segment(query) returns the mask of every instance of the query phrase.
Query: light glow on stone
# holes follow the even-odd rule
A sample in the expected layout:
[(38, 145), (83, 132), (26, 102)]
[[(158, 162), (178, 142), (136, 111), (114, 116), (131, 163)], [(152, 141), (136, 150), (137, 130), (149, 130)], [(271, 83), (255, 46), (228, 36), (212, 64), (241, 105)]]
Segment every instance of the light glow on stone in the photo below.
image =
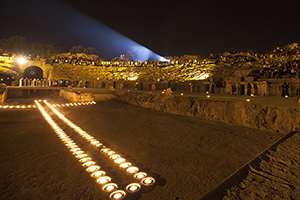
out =
[(77, 145), (72, 145), (70, 146), (67, 147), (72, 149), (75, 148), (76, 148), (79, 146)]
[(111, 150), (108, 148), (102, 148), (101, 151), (105, 153)]
[(134, 177), (134, 178), (138, 179), (142, 179), (148, 175), (144, 172), (139, 172), (135, 174)]
[(84, 163), (88, 161), (89, 161), (93, 160), (89, 157), (85, 157), (81, 159), (80, 158), (79, 162)]
[(72, 153), (75, 155), (84, 154), (84, 151), (77, 151)]
[(98, 144), (94, 144), (94, 146), (98, 147), (102, 146), (102, 143), (96, 143)]
[(120, 165), (121, 168), (126, 168), (131, 166), (132, 164), (129, 162), (124, 162), (121, 164)]
[(72, 152), (76, 152), (82, 150), (79, 148), (74, 148), (69, 150)]
[(132, 166), (132, 167), (127, 168), (126, 172), (131, 173), (131, 174), (134, 173), (138, 172), (139, 169), (136, 167)]
[(116, 152), (112, 151), (108, 151), (107, 153), (106, 151), (106, 155), (110, 155), (109, 156), (114, 154)]
[(90, 176), (94, 178), (98, 178), (105, 175), (106, 173), (107, 172), (101, 170), (99, 171), (93, 172)]
[(111, 192), (118, 188), (117, 184), (113, 183), (108, 183), (102, 186), (102, 190), (106, 192)]
[(75, 157), (79, 159), (89, 156), (86, 154), (80, 154), (75, 156)]
[(67, 140), (66, 144), (64, 145), (68, 147), (71, 146), (76, 145), (76, 143), (72, 142), (74, 141)]
[(118, 158), (113, 161), (118, 164), (119, 164), (126, 161), (126, 159), (122, 158)]
[(88, 172), (94, 172), (100, 169), (100, 166), (96, 165), (93, 165), (89, 167), (85, 170)]
[(118, 200), (123, 199), (126, 195), (126, 193), (122, 190), (117, 190), (115, 191), (110, 194), (110, 198), (114, 200)]
[(146, 185), (144, 186), (149, 186), (154, 184), (155, 183), (155, 179), (151, 177), (147, 177), (142, 179), (141, 184)]
[(120, 155), (118, 154), (114, 154), (109, 157), (109, 158), (113, 160), (118, 159), (116, 158), (120, 158)]
[(132, 183), (126, 186), (126, 190), (130, 193), (133, 193), (138, 191), (141, 187), (141, 185), (137, 183)]
[(96, 163), (93, 161), (88, 161), (82, 164), (83, 167), (88, 167), (93, 165)]
[(103, 184), (107, 183), (111, 181), (111, 178), (108, 176), (102, 176), (100, 177), (95, 181), (99, 184)]

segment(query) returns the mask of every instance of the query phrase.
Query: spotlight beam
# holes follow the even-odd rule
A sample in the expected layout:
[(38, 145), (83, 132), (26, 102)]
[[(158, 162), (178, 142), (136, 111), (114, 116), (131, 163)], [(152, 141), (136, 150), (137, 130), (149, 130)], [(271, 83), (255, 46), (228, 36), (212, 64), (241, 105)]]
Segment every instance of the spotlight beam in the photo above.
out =
[[(168, 61), (165, 58), (155, 53), (149, 49), (143, 46), (121, 34), (80, 12), (68, 5), (57, 0), (45, 0), (41, 1), (36, 1), (36, 3), (32, 4), (32, 10), (36, 10), (29, 16), (24, 16), (27, 21), (31, 21), (34, 27), (38, 27), (44, 32), (51, 33), (60, 43), (62, 42), (74, 45), (80, 44), (84, 46), (90, 46), (96, 48), (101, 54), (107, 58), (112, 58), (131, 52), (134, 60), (142, 62), (151, 59), (159, 61)], [(40, 23), (40, 15), (44, 16), (43, 21), (47, 21), (47, 23)], [(47, 15), (43, 14), (47, 12)]]

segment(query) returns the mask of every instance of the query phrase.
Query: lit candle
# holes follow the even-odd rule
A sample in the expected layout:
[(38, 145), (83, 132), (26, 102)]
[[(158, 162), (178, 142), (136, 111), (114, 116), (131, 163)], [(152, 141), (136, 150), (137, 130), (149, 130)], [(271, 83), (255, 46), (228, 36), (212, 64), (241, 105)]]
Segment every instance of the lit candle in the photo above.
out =
[(143, 179), (142, 178), (141, 184), (146, 185), (144, 186), (149, 186), (154, 184), (155, 183), (155, 179), (154, 179), (151, 177), (147, 177)]
[(136, 183), (132, 183), (126, 186), (126, 190), (130, 193), (132, 193), (136, 192), (141, 188), (140, 184)]
[(111, 178), (108, 176), (102, 176), (95, 181), (99, 184), (104, 184), (111, 181)]
[(133, 166), (134, 167), (131, 167), (127, 168), (126, 172), (131, 173), (136, 173), (139, 169), (138, 168)]
[(121, 190), (116, 190), (118, 191), (115, 191), (110, 194), (110, 198), (114, 200), (119, 200), (125, 197), (126, 195), (126, 193), (125, 192)]
[(112, 192), (113, 191), (118, 187), (117, 184), (113, 183), (108, 183), (102, 186), (102, 190), (106, 192)]

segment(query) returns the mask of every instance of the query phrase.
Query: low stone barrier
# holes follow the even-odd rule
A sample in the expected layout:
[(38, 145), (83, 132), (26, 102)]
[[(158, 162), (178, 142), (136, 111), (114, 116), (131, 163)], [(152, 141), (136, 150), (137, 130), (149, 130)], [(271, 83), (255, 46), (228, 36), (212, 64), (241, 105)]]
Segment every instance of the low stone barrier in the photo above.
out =
[(66, 99), (73, 102), (80, 102), (93, 101), (94, 99), (93, 95), (90, 93), (76, 93), (71, 91), (65, 90), (61, 90), (61, 96)]
[(222, 101), (214, 100), (202, 99), (194, 97), (180, 96), (169, 96), (158, 94), (133, 93), (128, 92), (128, 93), (117, 94), (116, 99), (129, 103), (151, 109), (170, 113), (194, 117), (233, 124), (241, 125), (254, 128), (274, 130), (275, 131), (289, 132), (299, 126), (300, 118), (300, 110), (298, 109), (277, 108), (264, 105), (260, 105), (249, 102)]
[(106, 101), (110, 99), (113, 99), (114, 97), (114, 95), (112, 94), (93, 94), (94, 100), (95, 101)]

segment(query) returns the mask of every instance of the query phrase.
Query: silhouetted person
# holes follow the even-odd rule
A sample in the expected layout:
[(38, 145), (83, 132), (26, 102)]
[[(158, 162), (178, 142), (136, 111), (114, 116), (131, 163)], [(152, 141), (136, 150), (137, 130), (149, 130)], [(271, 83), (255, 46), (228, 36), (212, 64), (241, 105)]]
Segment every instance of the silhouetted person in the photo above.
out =
[(251, 89), (252, 87), (250, 83), (248, 83), (247, 88), (247, 95), (250, 96), (251, 94)]
[(287, 85), (285, 81), (284, 84), (282, 86), (282, 97), (285, 97), (287, 95), (288, 96), (289, 95), (288, 90), (289, 88), (288, 83)]

